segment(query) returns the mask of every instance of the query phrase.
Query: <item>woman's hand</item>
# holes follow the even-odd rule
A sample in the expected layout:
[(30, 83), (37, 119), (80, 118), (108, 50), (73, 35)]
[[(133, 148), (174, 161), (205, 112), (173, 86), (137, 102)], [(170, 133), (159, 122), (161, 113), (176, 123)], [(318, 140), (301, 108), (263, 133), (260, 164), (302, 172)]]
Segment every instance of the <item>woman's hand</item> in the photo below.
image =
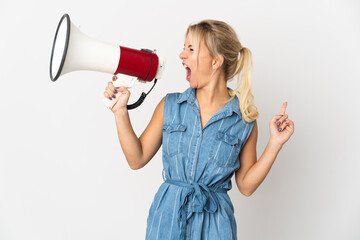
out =
[(289, 119), (287, 114), (285, 114), (285, 110), (287, 106), (287, 102), (285, 102), (282, 107), (280, 113), (280, 115), (275, 115), (271, 120), (269, 125), (270, 129), (270, 141), (274, 143), (282, 146), (290, 137), (293, 134), (294, 130), (294, 122)]
[[(108, 82), (108, 86), (106, 87), (106, 91), (104, 92), (104, 96), (110, 99), (115, 98), (115, 94), (118, 94), (116, 95), (117, 99), (116, 102), (113, 106), (111, 110), (114, 114), (118, 112), (120, 110), (127, 110), (127, 104), (130, 96), (130, 92), (127, 88), (123, 86), (116, 88), (115, 87), (112, 82)], [(113, 79), (114, 80), (116, 80), (117, 79), (115, 75)]]

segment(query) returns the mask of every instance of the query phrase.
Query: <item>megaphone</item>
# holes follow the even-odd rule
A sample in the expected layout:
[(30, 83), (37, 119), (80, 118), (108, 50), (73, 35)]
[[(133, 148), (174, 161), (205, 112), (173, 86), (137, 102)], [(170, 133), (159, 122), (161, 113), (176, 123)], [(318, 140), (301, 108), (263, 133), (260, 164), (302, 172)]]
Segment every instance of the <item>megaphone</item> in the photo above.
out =
[[(115, 87), (123, 86), (129, 88), (133, 87), (137, 80), (144, 83), (149, 82), (155, 79), (154, 84), (147, 94), (143, 92), (135, 104), (127, 105), (127, 109), (132, 109), (138, 107), (156, 84), (157, 80), (161, 78), (165, 65), (165, 59), (156, 55), (156, 50), (143, 49), (138, 50), (96, 40), (84, 34), (71, 22), (68, 14), (64, 14), (60, 20), (56, 32), (53, 43), (50, 62), (50, 77), (52, 81), (56, 81), (61, 76), (72, 71), (85, 70), (96, 71), (114, 74), (118, 78), (113, 77), (113, 83)], [(116, 93), (114, 99), (103, 98), (105, 105), (111, 109), (116, 102), (117, 97), (121, 93)]]

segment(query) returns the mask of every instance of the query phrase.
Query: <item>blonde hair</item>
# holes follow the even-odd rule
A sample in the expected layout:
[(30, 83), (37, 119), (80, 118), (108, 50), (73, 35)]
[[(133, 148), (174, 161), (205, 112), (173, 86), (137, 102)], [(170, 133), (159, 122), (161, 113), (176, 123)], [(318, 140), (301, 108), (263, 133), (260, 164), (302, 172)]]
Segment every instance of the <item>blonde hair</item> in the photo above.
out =
[[(203, 20), (197, 24), (189, 25), (185, 35), (185, 40), (189, 33), (191, 36), (192, 42), (194, 49), (194, 53), (197, 59), (197, 65), (199, 58), (200, 41), (204, 41), (205, 45), (209, 50), (211, 57), (217, 57), (221, 55), (225, 58), (220, 69), (224, 73), (226, 81), (229, 81), (237, 75), (237, 88), (234, 90), (228, 90), (229, 94), (231, 97), (226, 103), (234, 99), (237, 92), (240, 96), (239, 101), (243, 121), (251, 122), (256, 120), (260, 116), (254, 103), (254, 97), (251, 92), (251, 80), (252, 52), (247, 48), (242, 46), (233, 28), (223, 21), (208, 19), (207, 20)], [(240, 59), (237, 58), (240, 52)]]

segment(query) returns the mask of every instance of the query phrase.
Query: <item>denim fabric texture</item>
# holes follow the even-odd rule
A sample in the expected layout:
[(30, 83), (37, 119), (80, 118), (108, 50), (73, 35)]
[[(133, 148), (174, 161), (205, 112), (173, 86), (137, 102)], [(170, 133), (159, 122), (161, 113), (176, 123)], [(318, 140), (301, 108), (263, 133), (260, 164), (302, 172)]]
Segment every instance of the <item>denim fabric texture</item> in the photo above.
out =
[(200, 120), (199, 104), (196, 98), (196, 89), (190, 87), (181, 93), (168, 93), (165, 98), (164, 106), (163, 141), (162, 139), (163, 182), (156, 193), (150, 207), (147, 219), (146, 240), (182, 239), (205, 239), (210, 240), (215, 239), (230, 240), (237, 239), (237, 227), (234, 215), (233, 205), (227, 192), (232, 188), (231, 178), (236, 170), (240, 167), (239, 154), (249, 136), (255, 121), (243, 123), (239, 106), (239, 101), (237, 96), (218, 110), (202, 128)]

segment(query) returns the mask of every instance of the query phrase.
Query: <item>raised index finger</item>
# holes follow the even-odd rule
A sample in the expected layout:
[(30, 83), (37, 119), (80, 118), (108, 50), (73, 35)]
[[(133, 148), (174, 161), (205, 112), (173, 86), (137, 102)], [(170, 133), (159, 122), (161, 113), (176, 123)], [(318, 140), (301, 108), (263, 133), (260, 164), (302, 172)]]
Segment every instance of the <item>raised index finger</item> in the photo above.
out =
[(287, 102), (284, 102), (280, 111), (280, 114), (284, 115), (285, 114), (285, 110), (287, 106)]

